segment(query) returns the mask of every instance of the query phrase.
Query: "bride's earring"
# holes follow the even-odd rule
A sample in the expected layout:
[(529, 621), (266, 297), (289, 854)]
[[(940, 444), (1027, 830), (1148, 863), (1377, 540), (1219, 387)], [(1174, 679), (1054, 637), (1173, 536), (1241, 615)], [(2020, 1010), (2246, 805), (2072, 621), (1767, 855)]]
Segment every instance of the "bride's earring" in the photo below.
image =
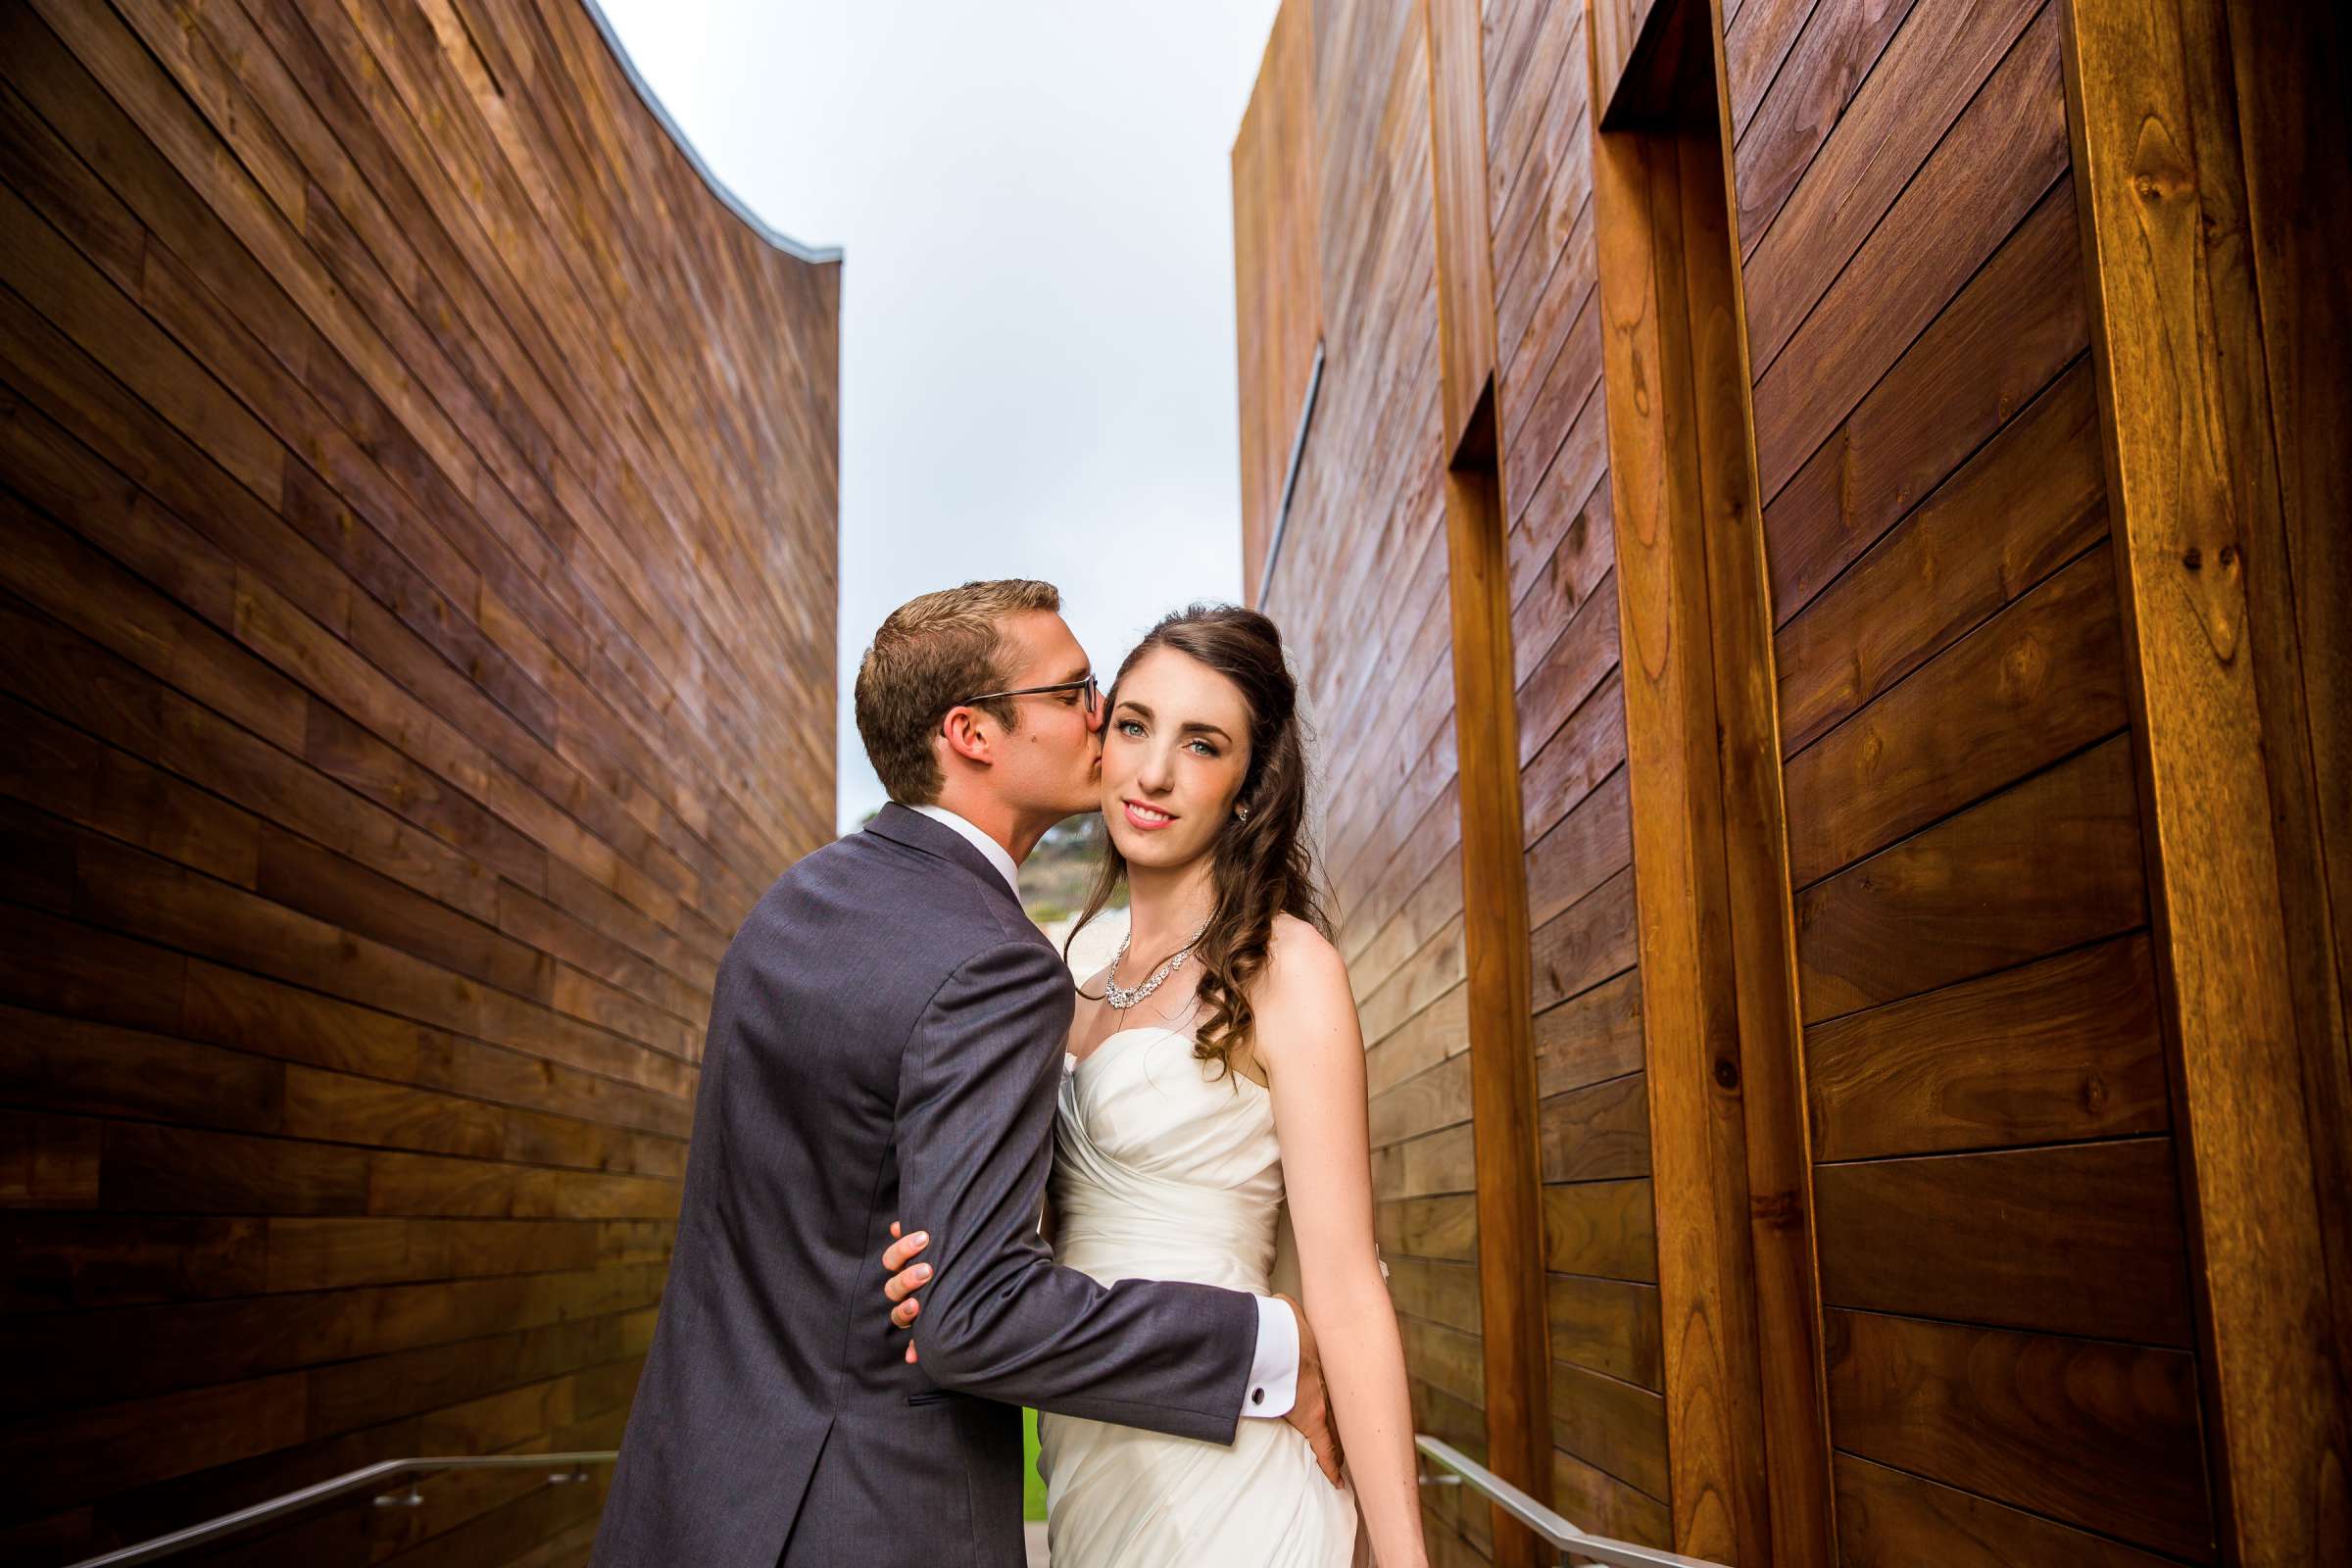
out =
[(1234, 814), (1239, 821), (1246, 823), (1250, 815), (1250, 807), (1246, 803), (1236, 806)]

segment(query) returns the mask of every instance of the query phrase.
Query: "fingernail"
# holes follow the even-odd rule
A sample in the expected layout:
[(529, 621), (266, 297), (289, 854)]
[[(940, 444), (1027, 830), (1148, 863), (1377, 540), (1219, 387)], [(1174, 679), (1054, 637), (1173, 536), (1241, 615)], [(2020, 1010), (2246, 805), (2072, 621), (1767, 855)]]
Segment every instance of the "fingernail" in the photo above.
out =
[(917, 1285), (927, 1282), (931, 1276), (933, 1270), (929, 1264), (917, 1264), (907, 1272), (911, 1282)]
[(927, 1244), (930, 1238), (927, 1231), (918, 1231), (908, 1238), (909, 1242), (917, 1247)]

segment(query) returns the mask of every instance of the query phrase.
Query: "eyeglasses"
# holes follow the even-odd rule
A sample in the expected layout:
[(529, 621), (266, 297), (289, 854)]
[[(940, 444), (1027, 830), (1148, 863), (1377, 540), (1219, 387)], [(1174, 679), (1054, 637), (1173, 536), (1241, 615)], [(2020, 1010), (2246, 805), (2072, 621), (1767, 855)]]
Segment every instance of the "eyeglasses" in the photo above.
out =
[(1081, 678), (1050, 685), (987, 693), (967, 698), (953, 706), (972, 706), (985, 702), (1027, 695), (1055, 695), (1067, 692), (1083, 692), (1085, 696), (1085, 710), (1092, 712), (1100, 706), (1102, 699), (1097, 677), (1092, 671)]

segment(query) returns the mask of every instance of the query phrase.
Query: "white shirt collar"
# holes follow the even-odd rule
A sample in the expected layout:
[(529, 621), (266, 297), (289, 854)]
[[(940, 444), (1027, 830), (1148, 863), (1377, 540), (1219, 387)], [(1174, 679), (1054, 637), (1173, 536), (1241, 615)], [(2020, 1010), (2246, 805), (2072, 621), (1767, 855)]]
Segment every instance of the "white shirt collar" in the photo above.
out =
[(950, 809), (935, 804), (914, 805), (908, 808), (951, 828), (979, 850), (1004, 878), (1017, 901), (1020, 897), (1017, 866), (1006, 850), (991, 837), (966, 819)]

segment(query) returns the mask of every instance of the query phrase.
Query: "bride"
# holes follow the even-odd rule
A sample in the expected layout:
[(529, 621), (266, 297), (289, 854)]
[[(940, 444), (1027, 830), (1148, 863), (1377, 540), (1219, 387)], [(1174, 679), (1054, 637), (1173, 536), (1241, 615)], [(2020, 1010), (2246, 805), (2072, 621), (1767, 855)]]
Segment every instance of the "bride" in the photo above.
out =
[[(1405, 1370), (1396, 1323), (1375, 1249), (1362, 1038), (1344, 962), (1325, 934), (1304, 839), (1305, 760), (1293, 684), (1273, 622), (1247, 609), (1197, 606), (1162, 619), (1124, 661), (1107, 701), (1101, 781), (1110, 848), (1084, 918), (1092, 918), (1125, 879), (1132, 929), (1110, 966), (1080, 988), (1056, 1113), (1048, 1219), (1056, 1261), (1101, 1279), (1175, 1278), (1263, 1294), (1270, 1290), (1280, 1211), (1288, 1200), (1307, 1325), (1316, 1343), (1353, 1487), (1337, 1490), (1322, 1478), (1305, 1440), (1286, 1422), (1244, 1420), (1230, 1446), (1048, 1413), (1039, 1421), (1055, 1568), (1136, 1568), (1212, 1563), (1221, 1568), (1342, 1568), (1353, 1559), (1359, 1527), (1382, 1568), (1424, 1564)], [(907, 1327), (920, 1311), (911, 1270), (892, 1280), (893, 1321)], [(886, 1256), (896, 1270), (919, 1248), (901, 1242)]]

